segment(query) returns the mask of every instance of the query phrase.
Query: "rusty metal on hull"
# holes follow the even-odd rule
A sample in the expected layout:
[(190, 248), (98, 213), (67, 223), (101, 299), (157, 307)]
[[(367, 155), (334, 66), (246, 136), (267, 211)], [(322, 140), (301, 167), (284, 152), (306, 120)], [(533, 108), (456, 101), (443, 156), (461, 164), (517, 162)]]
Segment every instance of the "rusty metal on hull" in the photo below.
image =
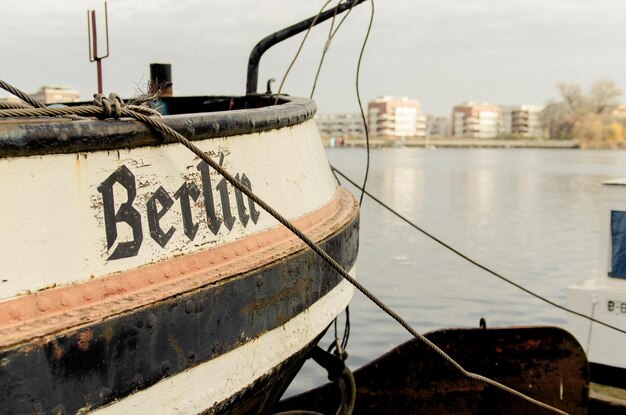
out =
[[(285, 243), (294, 243), (289, 256), (271, 254), (260, 249), (256, 255), (267, 256), (270, 262), (238, 272), (236, 254), (223, 264), (232, 273), (216, 280), (204, 271), (197, 278), (209, 278), (203, 283), (191, 276), (182, 282), (192, 284), (185, 289), (164, 297), (145, 304), (140, 301), (140, 293), (130, 294), (120, 293), (112, 306), (104, 298), (97, 304), (49, 315), (33, 315), (32, 325), (39, 319), (46, 319), (43, 326), (56, 327), (57, 323), (72, 321), (72, 325), (39, 334), (16, 344), (9, 340), (0, 351), (0, 414), (27, 413), (74, 413), (82, 408), (96, 408), (150, 386), (163, 379), (217, 357), (281, 325), (305, 310), (337, 285), (342, 279), (325, 262), (290, 237)], [(358, 208), (353, 198), (342, 191), (341, 203), (336, 215), (339, 221), (327, 223), (326, 234), (320, 234), (321, 246), (345, 268), (350, 269), (355, 261), (358, 248)], [(14, 339), (19, 337), (20, 327), (30, 331), (29, 323), (16, 324), (9, 319), (4, 323), (16, 330)], [(125, 305), (125, 309), (109, 314), (107, 307)], [(255, 252), (247, 252), (254, 258)]]
[[(101, 319), (161, 300), (234, 275), (266, 266), (275, 260), (302, 249), (303, 243), (283, 227), (276, 227), (236, 241), (206, 250), (177, 257), (128, 271), (113, 274), (83, 283), (53, 288), (17, 297), (0, 303), (0, 350), (35, 337), (42, 337), (54, 332)], [(340, 189), (333, 200), (321, 208), (294, 221), (297, 226), (315, 239), (320, 240), (335, 232), (357, 213), (355, 202), (346, 189)]]
[[(483, 375), (514, 388), (527, 395), (575, 415), (587, 414), (589, 376), (587, 359), (578, 342), (567, 332), (555, 327), (521, 327), (501, 329), (467, 329), (445, 330), (429, 333), (425, 336), (436, 344), (468, 370)], [(514, 414), (546, 414), (551, 413), (480, 382), (467, 379), (432, 350), (416, 339), (400, 346), (354, 373), (357, 386), (355, 414)], [(331, 384), (281, 402), (275, 410), (304, 409), (327, 413), (337, 407), (338, 390)]]

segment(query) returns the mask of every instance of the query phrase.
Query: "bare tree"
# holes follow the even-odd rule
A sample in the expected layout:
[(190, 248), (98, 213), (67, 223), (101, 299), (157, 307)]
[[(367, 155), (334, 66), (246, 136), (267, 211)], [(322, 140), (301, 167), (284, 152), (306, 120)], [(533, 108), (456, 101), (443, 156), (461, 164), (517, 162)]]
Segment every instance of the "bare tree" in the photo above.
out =
[(608, 79), (600, 79), (594, 83), (586, 96), (578, 84), (562, 82), (557, 84), (562, 100), (549, 103), (545, 108), (542, 114), (543, 123), (551, 139), (573, 138), (579, 140), (582, 145), (589, 146), (618, 145), (625, 140), (623, 125), (615, 118), (614, 109), (618, 106), (622, 91), (614, 82)]
[(596, 114), (601, 114), (612, 111), (619, 103), (619, 98), (621, 97), (622, 93), (621, 89), (611, 80), (607, 79), (600, 79), (593, 84), (590, 91), (589, 100), (592, 106), (593, 110)]
[(568, 106), (571, 111), (575, 117), (583, 114), (587, 111), (588, 105), (588, 100), (583, 93), (580, 85), (573, 83), (569, 83), (561, 82), (557, 84), (557, 88), (561, 94), (564, 101)]

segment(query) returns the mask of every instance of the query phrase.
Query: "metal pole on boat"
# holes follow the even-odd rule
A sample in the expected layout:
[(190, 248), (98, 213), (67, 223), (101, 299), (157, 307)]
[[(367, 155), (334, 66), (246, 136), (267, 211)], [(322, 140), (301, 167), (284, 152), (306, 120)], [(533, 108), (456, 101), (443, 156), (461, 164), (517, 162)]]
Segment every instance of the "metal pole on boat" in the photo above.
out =
[(276, 44), (308, 29), (360, 4), (366, 0), (346, 0), (346, 1), (331, 9), (274, 33), (266, 37), (257, 43), (253, 49), (249, 58), (247, 74), (246, 95), (257, 94), (258, 76), (258, 70), (261, 56), (271, 47)]
[(89, 58), (90, 62), (96, 62), (97, 66), (97, 71), (98, 93), (102, 94), (103, 90), (102, 75), (102, 69), (101, 60), (109, 56), (109, 46), (108, 23), (107, 1), (104, 2), (105, 18), (106, 50), (106, 55), (98, 56), (97, 34), (96, 19), (96, 15), (95, 10), (87, 10), (87, 21), (88, 25), (87, 30), (88, 34)]
[(172, 73), (171, 64), (165, 63), (150, 63), (150, 84), (149, 89), (150, 93), (159, 92), (159, 96), (173, 96), (173, 90)]

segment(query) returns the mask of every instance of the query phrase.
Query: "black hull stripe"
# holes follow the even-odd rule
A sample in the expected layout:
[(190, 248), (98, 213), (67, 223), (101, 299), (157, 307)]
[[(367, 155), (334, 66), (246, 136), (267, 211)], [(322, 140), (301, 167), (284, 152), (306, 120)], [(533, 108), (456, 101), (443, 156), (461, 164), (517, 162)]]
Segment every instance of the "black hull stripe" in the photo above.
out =
[[(260, 269), (102, 321), (90, 324), (70, 334), (61, 333), (46, 340), (35, 340), (0, 353), (0, 414), (37, 413), (74, 413), (83, 407), (96, 408), (148, 387), (165, 378), (224, 354), (266, 332), (279, 327), (325, 295), (341, 281), (341, 277), (311, 251), (306, 250)], [(355, 264), (358, 246), (358, 216), (336, 234), (324, 241), (322, 247), (347, 270)]]

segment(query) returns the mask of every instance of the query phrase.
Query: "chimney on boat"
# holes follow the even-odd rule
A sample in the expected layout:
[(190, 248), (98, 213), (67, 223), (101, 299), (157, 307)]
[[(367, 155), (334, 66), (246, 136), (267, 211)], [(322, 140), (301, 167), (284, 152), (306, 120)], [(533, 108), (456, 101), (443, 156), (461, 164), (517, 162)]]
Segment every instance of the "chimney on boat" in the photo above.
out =
[(159, 91), (161, 96), (173, 96), (173, 88), (171, 68), (171, 64), (167, 63), (150, 63), (150, 82), (149, 91), (154, 92)]

